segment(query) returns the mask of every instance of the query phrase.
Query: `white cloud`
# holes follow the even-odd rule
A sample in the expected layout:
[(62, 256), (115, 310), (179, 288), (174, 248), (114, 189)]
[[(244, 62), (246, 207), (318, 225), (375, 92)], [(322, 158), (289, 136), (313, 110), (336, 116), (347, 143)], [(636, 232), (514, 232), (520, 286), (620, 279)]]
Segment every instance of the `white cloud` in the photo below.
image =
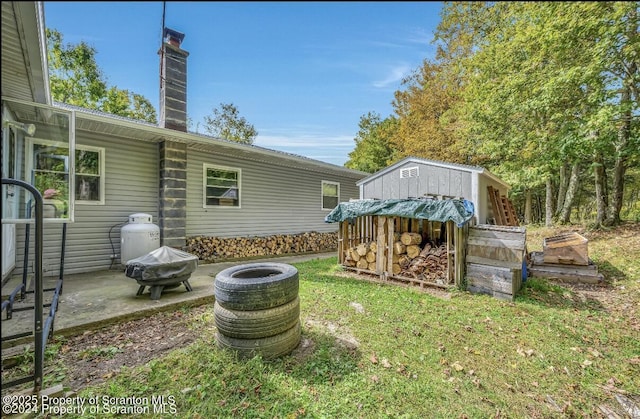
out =
[(384, 88), (394, 84), (400, 81), (412, 71), (412, 67), (405, 63), (403, 63), (392, 68), (389, 72), (386, 77), (381, 80), (375, 81), (373, 82), (373, 86), (377, 88)]
[(332, 136), (319, 133), (300, 132), (296, 133), (291, 130), (282, 130), (278, 133), (274, 132), (270, 135), (258, 135), (254, 141), (254, 145), (270, 149), (286, 152), (342, 166), (348, 159), (348, 154), (353, 150), (354, 144), (353, 136), (345, 135), (334, 135)]

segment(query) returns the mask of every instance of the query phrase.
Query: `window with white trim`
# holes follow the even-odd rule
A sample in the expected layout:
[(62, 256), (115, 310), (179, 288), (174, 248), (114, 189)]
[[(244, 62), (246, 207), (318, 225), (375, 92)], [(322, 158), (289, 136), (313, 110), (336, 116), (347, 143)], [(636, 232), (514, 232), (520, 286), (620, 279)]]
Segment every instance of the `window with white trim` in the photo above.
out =
[(335, 182), (326, 181), (322, 181), (322, 210), (333, 210), (337, 206), (339, 202), (340, 190), (340, 184)]
[(240, 207), (241, 177), (241, 169), (229, 168), (228, 167), (214, 166), (205, 164), (203, 172), (204, 180), (204, 207)]
[(77, 145), (75, 152), (75, 202), (83, 204), (94, 204), (99, 205), (104, 204), (105, 176), (104, 177), (105, 152), (104, 148), (93, 147)]
[(43, 139), (29, 138), (29, 169), (31, 173), (31, 182), (41, 193), (45, 202), (45, 218), (68, 218), (68, 214), (70, 197), (69, 193), (70, 185), (74, 190), (74, 202), (81, 204), (104, 204), (104, 164), (105, 149), (103, 148), (77, 145), (75, 150), (74, 171), (73, 183), (69, 181), (70, 172), (69, 151), (68, 144)]

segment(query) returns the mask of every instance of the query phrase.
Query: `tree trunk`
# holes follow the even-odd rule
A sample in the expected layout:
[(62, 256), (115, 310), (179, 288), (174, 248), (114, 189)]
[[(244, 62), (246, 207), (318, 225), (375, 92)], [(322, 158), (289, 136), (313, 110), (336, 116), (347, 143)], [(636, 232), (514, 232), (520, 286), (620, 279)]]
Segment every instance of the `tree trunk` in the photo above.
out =
[(545, 211), (545, 226), (551, 227), (553, 223), (553, 207), (552, 203), (553, 197), (553, 192), (552, 181), (551, 176), (548, 176), (546, 180), (546, 188)]
[[(621, 125), (618, 132), (618, 140), (615, 149), (615, 162), (613, 172), (613, 178), (611, 196), (607, 213), (606, 220), (606, 225), (615, 225), (620, 223), (620, 213), (622, 208), (624, 192), (624, 176), (626, 172), (628, 159), (628, 146), (630, 142), (631, 128), (631, 120), (632, 116), (630, 106), (623, 114)], [(630, 88), (626, 82), (626, 85), (622, 92), (621, 103), (627, 103), (631, 100)]]
[(532, 196), (531, 189), (527, 188), (525, 192), (525, 198), (524, 217), (524, 221), (525, 225), (527, 225), (531, 224), (532, 220)]
[(557, 196), (555, 209), (556, 215), (560, 214), (563, 207), (569, 183), (569, 177), (568, 175), (569, 167), (567, 163), (563, 163), (560, 168), (559, 177), (558, 193)]
[(559, 216), (559, 222), (562, 224), (568, 224), (570, 221), (571, 211), (575, 195), (578, 189), (579, 183), (579, 165), (577, 162), (572, 165), (571, 174), (567, 190), (564, 200), (563, 206)]
[(594, 171), (595, 181), (596, 203), (597, 216), (596, 217), (596, 227), (600, 227), (604, 223), (606, 216), (607, 201), (606, 190), (605, 170), (603, 158), (601, 153), (597, 152), (594, 158)]

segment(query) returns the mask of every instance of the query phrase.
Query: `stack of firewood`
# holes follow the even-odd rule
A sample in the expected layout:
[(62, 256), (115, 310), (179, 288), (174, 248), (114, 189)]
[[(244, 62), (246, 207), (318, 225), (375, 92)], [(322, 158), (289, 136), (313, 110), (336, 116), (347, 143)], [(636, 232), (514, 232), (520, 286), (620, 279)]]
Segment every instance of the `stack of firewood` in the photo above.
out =
[[(430, 281), (434, 281), (446, 276), (447, 260), (446, 243), (439, 246), (428, 242), (424, 246), (420, 246), (423, 240), (422, 234), (405, 232), (401, 234), (396, 234), (392, 250), (392, 275), (402, 276)], [(343, 265), (376, 272), (376, 258), (379, 250), (376, 241), (372, 241), (359, 244), (348, 249), (345, 253)]]
[(360, 269), (364, 269), (372, 271), (376, 271), (376, 261), (378, 249), (376, 242), (369, 242), (367, 243), (362, 243), (348, 249), (345, 255), (345, 259), (343, 263), (345, 266), (354, 267)]
[(335, 251), (337, 247), (337, 233), (329, 233), (310, 232), (292, 235), (276, 235), (257, 237), (244, 237), (226, 238), (197, 236), (187, 238), (186, 251), (199, 257), (200, 260), (209, 261), (215, 261), (223, 259), (237, 259), (266, 256), (312, 252)]

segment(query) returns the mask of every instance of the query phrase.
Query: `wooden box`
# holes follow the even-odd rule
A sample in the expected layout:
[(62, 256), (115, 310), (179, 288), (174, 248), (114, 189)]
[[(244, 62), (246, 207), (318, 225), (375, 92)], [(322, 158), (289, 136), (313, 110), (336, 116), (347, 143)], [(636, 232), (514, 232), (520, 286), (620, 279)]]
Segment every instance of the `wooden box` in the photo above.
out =
[(545, 238), (543, 244), (543, 257), (544, 263), (555, 264), (589, 265), (588, 250), (588, 239), (575, 232), (555, 236)]

